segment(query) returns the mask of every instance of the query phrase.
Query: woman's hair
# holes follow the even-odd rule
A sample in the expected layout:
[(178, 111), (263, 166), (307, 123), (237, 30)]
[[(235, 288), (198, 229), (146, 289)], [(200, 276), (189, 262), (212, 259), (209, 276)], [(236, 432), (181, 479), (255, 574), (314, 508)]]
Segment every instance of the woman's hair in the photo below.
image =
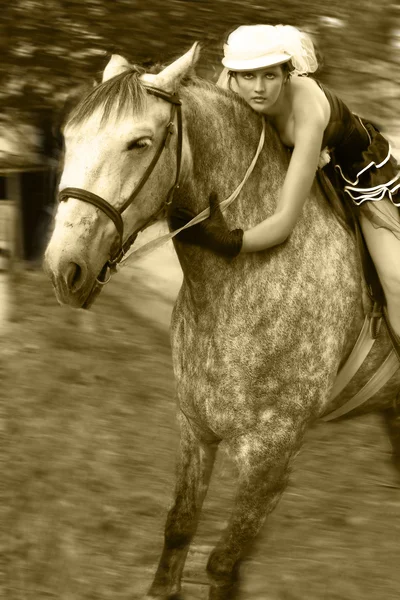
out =
[(295, 68), (291, 60), (288, 61), (280, 65), (282, 69), (283, 74), (288, 76), (289, 78), (295, 69)]
[[(276, 66), (280, 66), (282, 71), (283, 75), (289, 78), (295, 69), (295, 68), (291, 60)], [(236, 77), (238, 71), (228, 70), (227, 74), (228, 78), (228, 79), (227, 85), (228, 89), (232, 89), (230, 84), (231, 80), (232, 77)]]

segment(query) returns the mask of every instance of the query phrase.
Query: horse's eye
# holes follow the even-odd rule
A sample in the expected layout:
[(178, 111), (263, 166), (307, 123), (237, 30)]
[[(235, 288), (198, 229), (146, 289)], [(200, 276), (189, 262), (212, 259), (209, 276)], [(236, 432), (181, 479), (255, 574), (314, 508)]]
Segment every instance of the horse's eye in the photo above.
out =
[(132, 141), (128, 143), (127, 148), (128, 151), (138, 149), (142, 149), (148, 147), (150, 144), (149, 140), (145, 139), (140, 139), (136, 140), (132, 140)]

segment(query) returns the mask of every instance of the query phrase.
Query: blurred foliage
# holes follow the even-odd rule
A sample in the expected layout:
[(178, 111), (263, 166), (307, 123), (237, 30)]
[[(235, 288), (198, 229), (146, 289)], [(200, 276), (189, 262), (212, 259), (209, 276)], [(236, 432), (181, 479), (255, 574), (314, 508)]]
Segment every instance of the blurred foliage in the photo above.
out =
[[(400, 5), (392, 0), (347, 0), (331, 0), (328, 5), (324, 0), (275, 0), (267, 4), (258, 0), (156, 0), (16, 0), (3, 6), (0, 21), (0, 43), (2, 59), (0, 67), (0, 101), (6, 111), (18, 112), (23, 119), (32, 118), (37, 108), (53, 109), (61, 106), (69, 90), (86, 79), (98, 76), (106, 64), (107, 52), (121, 53), (134, 62), (157, 61), (167, 62), (184, 53), (196, 39), (203, 43), (203, 51), (198, 68), (200, 75), (214, 78), (219, 70), (222, 44), (230, 30), (243, 23), (288, 23), (299, 27), (311, 33), (321, 53), (322, 63), (321, 78), (338, 88), (363, 90), (367, 102), (374, 103), (377, 94), (376, 111), (394, 111), (394, 103), (398, 101), (400, 81)], [(384, 95), (390, 97), (382, 102), (382, 92), (374, 88), (385, 79)]]

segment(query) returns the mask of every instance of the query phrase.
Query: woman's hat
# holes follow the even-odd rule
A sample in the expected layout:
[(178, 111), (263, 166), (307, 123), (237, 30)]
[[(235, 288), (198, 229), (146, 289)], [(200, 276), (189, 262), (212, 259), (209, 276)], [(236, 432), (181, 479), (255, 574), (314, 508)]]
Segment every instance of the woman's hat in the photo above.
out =
[(229, 35), (227, 42), (224, 46), (224, 57), (221, 63), (228, 69), (234, 71), (243, 71), (254, 70), (270, 66), (282, 64), (291, 60), (297, 73), (303, 73), (314, 72), (318, 66), (312, 41), (308, 35), (289, 25), (251, 25), (239, 27)]
[(234, 71), (240, 71), (251, 70), (281, 64), (290, 60), (291, 56), (285, 50), (274, 26), (264, 25), (255, 25), (251, 26), (241, 26), (231, 33), (228, 38), (227, 42), (224, 46), (224, 57), (221, 63), (226, 67)]

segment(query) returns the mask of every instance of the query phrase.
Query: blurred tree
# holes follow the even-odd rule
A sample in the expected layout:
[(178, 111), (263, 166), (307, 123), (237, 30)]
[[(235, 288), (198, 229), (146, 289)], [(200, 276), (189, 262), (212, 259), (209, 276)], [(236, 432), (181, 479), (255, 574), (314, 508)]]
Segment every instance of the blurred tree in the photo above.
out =
[[(367, 101), (379, 112), (384, 112), (385, 102), (384, 95), (390, 81), (400, 89), (399, 57), (400, 49), (391, 45), (396, 27), (400, 30), (398, 4), (390, 0), (347, 0), (331, 0), (327, 6), (325, 0), (275, 0), (267, 5), (258, 0), (174, 0), (106, 0), (15, 0), (4, 5), (0, 19), (0, 49), (3, 57), (0, 66), (0, 101), (4, 111), (13, 112), (23, 119), (31, 119), (39, 106), (52, 110), (60, 107), (70, 88), (88, 78), (97, 77), (104, 66), (107, 52), (118, 52), (137, 62), (152, 60), (167, 62), (184, 52), (197, 39), (204, 44), (199, 66), (200, 74), (211, 77), (218, 72), (222, 43), (229, 31), (244, 23), (288, 23), (303, 28), (312, 34), (324, 56), (321, 77), (338, 88), (358, 90), (361, 105)], [(382, 80), (386, 81), (377, 97), (377, 89), (371, 99), (371, 90)], [(393, 109), (393, 97), (399, 98), (391, 87), (389, 108)]]

